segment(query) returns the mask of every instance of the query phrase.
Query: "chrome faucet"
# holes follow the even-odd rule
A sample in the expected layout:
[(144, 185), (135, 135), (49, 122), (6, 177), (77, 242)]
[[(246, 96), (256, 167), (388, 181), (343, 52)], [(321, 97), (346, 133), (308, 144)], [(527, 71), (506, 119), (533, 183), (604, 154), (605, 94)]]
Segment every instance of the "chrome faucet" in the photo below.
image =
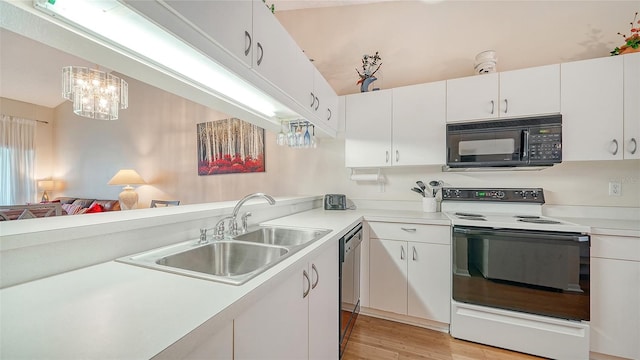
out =
[(246, 196), (239, 201), (235, 206), (232, 213), (231, 218), (231, 226), (230, 233), (234, 236), (247, 231), (247, 217), (252, 215), (249, 211), (241, 216), (242, 222), (242, 226), (239, 233), (238, 229), (237, 218), (240, 209), (243, 204), (247, 201), (254, 198), (263, 198), (268, 201), (269, 205), (275, 205), (276, 201), (270, 196), (266, 194), (262, 193), (254, 193)]

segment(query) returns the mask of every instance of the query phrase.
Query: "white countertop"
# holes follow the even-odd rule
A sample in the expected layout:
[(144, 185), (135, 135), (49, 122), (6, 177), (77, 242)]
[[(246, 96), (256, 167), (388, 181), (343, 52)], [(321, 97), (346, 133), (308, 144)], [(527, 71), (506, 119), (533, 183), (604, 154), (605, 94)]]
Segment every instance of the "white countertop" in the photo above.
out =
[[(255, 300), (255, 290), (261, 285), (279, 281), (279, 275), (291, 265), (328, 242), (335, 241), (363, 219), (371, 221), (406, 222), (450, 226), (449, 219), (441, 213), (425, 213), (417, 211), (367, 210), (327, 211), (319, 208), (268, 221), (263, 224), (332, 229), (331, 233), (295, 254), (241, 286), (228, 285), (115, 262), (108, 262), (0, 290), (0, 358), (56, 358), (60, 359), (81, 358), (151, 358), (208, 320), (218, 318), (227, 320)], [(640, 223), (632, 221), (586, 219), (570, 218), (607, 234), (640, 234)]]
[(269, 221), (264, 224), (333, 229), (330, 234), (312, 244), (241, 286), (228, 285), (115, 262), (108, 262), (0, 290), (1, 321), (0, 326), (0, 358), (48, 358), (52, 359), (91, 358), (151, 358), (208, 320), (228, 311), (242, 311), (239, 303), (253, 301), (251, 294), (257, 287), (269, 281), (276, 281), (279, 273), (325, 243), (341, 237), (364, 216), (377, 221), (405, 221), (449, 226), (448, 219), (440, 213), (427, 214), (420, 212), (393, 212), (376, 210), (334, 211), (315, 209)]

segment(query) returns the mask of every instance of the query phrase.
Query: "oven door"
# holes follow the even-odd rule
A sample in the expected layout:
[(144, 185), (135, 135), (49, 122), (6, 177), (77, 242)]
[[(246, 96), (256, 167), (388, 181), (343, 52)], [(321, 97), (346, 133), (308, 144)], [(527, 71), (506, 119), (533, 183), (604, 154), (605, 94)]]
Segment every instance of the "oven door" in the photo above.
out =
[(453, 226), (453, 299), (462, 302), (573, 320), (589, 320), (589, 237), (583, 234), (542, 231)]
[(447, 165), (452, 168), (461, 167), (513, 166), (519, 166), (526, 165), (528, 161), (526, 147), (526, 131), (520, 127), (497, 128), (493, 127), (480, 127), (476, 124), (466, 124), (462, 125), (450, 124), (447, 128)]

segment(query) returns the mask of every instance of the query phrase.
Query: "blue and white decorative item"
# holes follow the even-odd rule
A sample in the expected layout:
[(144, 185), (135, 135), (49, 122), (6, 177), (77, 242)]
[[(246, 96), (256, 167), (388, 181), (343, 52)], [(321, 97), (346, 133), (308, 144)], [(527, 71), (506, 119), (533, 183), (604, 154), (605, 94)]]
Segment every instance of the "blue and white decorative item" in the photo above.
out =
[[(360, 85), (360, 91), (365, 92), (369, 91), (369, 88), (373, 82), (377, 80), (377, 79), (374, 75), (380, 68), (383, 62), (377, 63), (382, 60), (377, 51), (374, 55), (363, 55), (362, 62), (362, 72), (356, 68), (356, 70), (360, 78), (357, 83)], [(374, 88), (371, 90), (379, 90), (379, 88)]]

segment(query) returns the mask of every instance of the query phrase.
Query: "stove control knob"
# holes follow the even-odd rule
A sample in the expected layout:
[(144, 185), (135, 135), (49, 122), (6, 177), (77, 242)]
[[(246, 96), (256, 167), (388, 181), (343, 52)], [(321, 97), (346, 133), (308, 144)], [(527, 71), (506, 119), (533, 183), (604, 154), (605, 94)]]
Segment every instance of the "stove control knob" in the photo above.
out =
[(527, 193), (526, 191), (521, 191), (521, 195), (523, 199), (526, 199)]
[(455, 195), (456, 197), (460, 197), (461, 193), (461, 191), (456, 189), (454, 192), (455, 192)]
[(531, 195), (535, 198), (538, 198), (539, 194), (540, 193), (536, 190), (532, 191)]
[(501, 199), (505, 197), (505, 193), (502, 191), (498, 191), (495, 193), (495, 197), (499, 199)]

